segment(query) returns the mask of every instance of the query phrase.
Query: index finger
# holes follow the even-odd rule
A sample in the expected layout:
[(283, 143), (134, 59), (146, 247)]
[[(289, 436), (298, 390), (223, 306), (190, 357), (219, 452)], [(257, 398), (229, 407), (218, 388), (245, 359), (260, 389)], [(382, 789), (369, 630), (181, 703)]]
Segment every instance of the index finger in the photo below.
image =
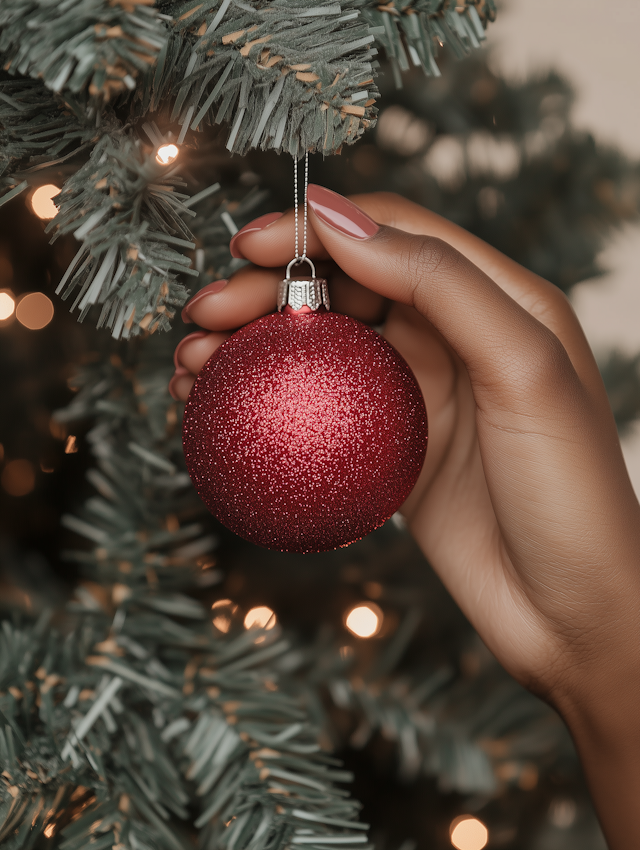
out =
[[(574, 366), (587, 388), (601, 402), (606, 403), (606, 395), (596, 362), (578, 320), (568, 299), (557, 287), (520, 265), (480, 239), (452, 222), (406, 199), (391, 193), (372, 193), (353, 196), (349, 198), (378, 224), (389, 225), (407, 233), (435, 237), (445, 242), (469, 260), (521, 306), (556, 335), (562, 342)], [(247, 232), (242, 230), (234, 237), (233, 244), (236, 253), (259, 265), (274, 266), (286, 264), (293, 255), (294, 231), (294, 212), (290, 211), (264, 229)], [(308, 238), (308, 254), (314, 258), (327, 258), (327, 251), (310, 224)]]

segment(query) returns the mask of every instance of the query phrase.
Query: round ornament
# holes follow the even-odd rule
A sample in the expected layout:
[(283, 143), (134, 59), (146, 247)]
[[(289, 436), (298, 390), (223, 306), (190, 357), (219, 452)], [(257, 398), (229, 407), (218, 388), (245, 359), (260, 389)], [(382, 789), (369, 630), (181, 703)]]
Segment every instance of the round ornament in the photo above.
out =
[(427, 417), (422, 395), (412, 371), (397, 351), (378, 333), (351, 317), (328, 311), (327, 282), (315, 278), (280, 283), (278, 312), (263, 317), (240, 329), (215, 351), (198, 376), (185, 406), (183, 441), (187, 467), (197, 491), (209, 510), (229, 529), (255, 544), (283, 551), (318, 552), (348, 545), (379, 527), (402, 505), (414, 486), (423, 464), (427, 445)]

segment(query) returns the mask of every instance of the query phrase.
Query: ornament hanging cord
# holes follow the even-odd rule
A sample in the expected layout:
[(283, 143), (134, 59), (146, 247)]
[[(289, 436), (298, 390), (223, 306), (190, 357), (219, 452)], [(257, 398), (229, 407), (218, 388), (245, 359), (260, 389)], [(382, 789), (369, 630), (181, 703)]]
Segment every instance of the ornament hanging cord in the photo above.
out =
[(308, 210), (309, 155), (308, 150), (304, 158), (304, 178), (303, 201), (303, 245), (302, 254), (300, 254), (299, 247), (299, 199), (298, 176), (298, 161), (295, 156), (293, 159), (294, 183), (294, 208), (295, 230), (295, 255), (293, 260), (288, 264), (286, 277), (289, 278), (291, 267), (305, 262), (310, 266), (313, 278), (317, 277), (314, 264), (307, 255)]

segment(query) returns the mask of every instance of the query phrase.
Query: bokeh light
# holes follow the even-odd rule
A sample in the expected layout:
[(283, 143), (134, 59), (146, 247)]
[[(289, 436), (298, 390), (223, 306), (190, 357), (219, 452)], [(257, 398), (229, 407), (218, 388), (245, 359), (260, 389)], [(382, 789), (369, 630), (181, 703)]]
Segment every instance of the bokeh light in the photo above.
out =
[(179, 148), (174, 144), (163, 144), (158, 150), (156, 154), (156, 159), (160, 164), (167, 165), (172, 163), (177, 157), (179, 153)]
[(574, 800), (566, 798), (556, 798), (551, 802), (549, 813), (549, 817), (553, 825), (561, 829), (566, 829), (572, 826), (576, 820), (577, 812), (577, 806)]
[(33, 210), (38, 217), (45, 220), (49, 220), (55, 217), (57, 213), (57, 208), (51, 199), (60, 192), (60, 188), (53, 184), (47, 184), (37, 188), (31, 197), (31, 205)]
[(16, 317), (23, 326), (31, 330), (38, 330), (43, 328), (50, 323), (54, 314), (54, 309), (52, 301), (43, 293), (39, 292), (35, 292), (27, 294), (20, 299), (16, 309)]
[(381, 609), (374, 603), (367, 602), (359, 604), (350, 609), (345, 618), (345, 626), (356, 636), (362, 638), (371, 638), (378, 634), (382, 625), (383, 619), (383, 615)]
[(4, 321), (11, 317), (15, 310), (15, 300), (10, 292), (6, 291), (2, 291), (0, 294), (0, 321)]
[(69, 435), (66, 442), (65, 447), (65, 454), (70, 454), (78, 452), (77, 439), (74, 435)]
[(464, 815), (455, 819), (452, 823), (450, 829), (450, 838), (452, 846), (458, 850), (482, 850), (487, 846), (489, 835), (487, 827), (478, 819), (470, 815)]
[(24, 496), (32, 492), (35, 486), (35, 471), (33, 466), (27, 459), (17, 459), (7, 463), (3, 471), (0, 479), (0, 483), (5, 492), (11, 496), (19, 497)]
[(212, 603), (212, 622), (214, 627), (221, 632), (225, 634), (229, 631), (232, 623), (233, 616), (237, 609), (237, 605), (229, 599), (222, 599)]
[(272, 609), (265, 606), (258, 606), (249, 610), (244, 619), (244, 625), (246, 629), (254, 628), (261, 628), (269, 630), (275, 627), (277, 620), (276, 616)]

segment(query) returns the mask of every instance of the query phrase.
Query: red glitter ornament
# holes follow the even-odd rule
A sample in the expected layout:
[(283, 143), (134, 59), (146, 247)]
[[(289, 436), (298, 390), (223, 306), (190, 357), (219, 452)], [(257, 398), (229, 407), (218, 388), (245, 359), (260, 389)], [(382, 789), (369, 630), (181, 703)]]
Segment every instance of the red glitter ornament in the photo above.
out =
[[(379, 527), (402, 505), (415, 484), (424, 461), (427, 442), (427, 418), (421, 391), (407, 363), (382, 336), (353, 318), (323, 310), (291, 309), (301, 301), (289, 295), (287, 310), (265, 316), (240, 329), (216, 350), (199, 374), (186, 404), (183, 429), (183, 443), (188, 470), (198, 493), (210, 511), (230, 530), (255, 544), (283, 551), (318, 552), (348, 545)], [(307, 285), (326, 285), (325, 281), (295, 281)]]

